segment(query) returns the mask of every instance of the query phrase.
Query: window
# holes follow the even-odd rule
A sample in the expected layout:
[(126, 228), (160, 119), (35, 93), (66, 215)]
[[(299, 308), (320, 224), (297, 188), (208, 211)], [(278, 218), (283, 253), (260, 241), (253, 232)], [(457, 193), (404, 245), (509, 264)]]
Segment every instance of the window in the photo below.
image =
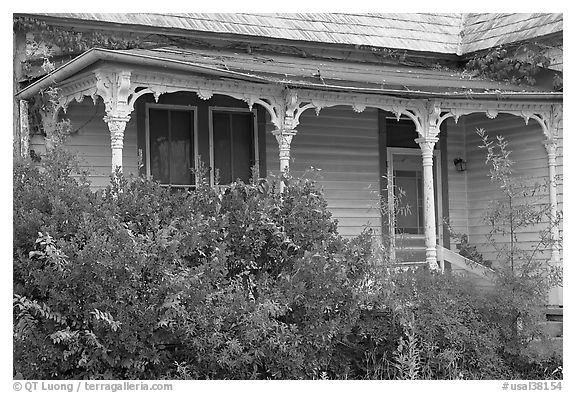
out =
[(164, 185), (179, 186), (191, 186), (195, 184), (194, 174), (196, 151), (196, 108), (194, 107), (147, 104), (147, 152), (147, 175)]
[(246, 182), (252, 177), (252, 167), (258, 164), (258, 150), (257, 129), (256, 112), (247, 109), (213, 107), (209, 108), (210, 116), (210, 157), (212, 170), (212, 182), (216, 180), (216, 173), (219, 185), (225, 185), (240, 179)]
[[(423, 193), (423, 174), (421, 169), (417, 170), (394, 170), (394, 192), (397, 193), (401, 190), (403, 195), (394, 195), (400, 199), (403, 205), (409, 207), (408, 211), (398, 214), (396, 220), (396, 233), (419, 234), (424, 234)], [(415, 159), (420, 159), (416, 155)]]

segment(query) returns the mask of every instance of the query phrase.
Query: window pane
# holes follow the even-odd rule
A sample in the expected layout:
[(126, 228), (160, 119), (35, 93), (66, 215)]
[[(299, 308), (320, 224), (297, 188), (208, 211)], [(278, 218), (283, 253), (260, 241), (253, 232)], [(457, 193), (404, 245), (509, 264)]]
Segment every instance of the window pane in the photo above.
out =
[(150, 150), (150, 170), (153, 179), (163, 184), (169, 184), (170, 159), (169, 150), (168, 111), (159, 109), (150, 108), (149, 113)]
[(419, 226), (419, 214), (421, 207), (421, 202), (418, 197), (419, 182), (417, 177), (414, 176), (417, 172), (402, 171), (397, 171), (395, 177), (395, 190), (400, 189), (404, 192), (400, 204), (402, 207), (409, 206), (410, 211), (405, 214), (398, 214), (396, 232), (399, 233), (404, 233), (417, 234), (421, 232)]
[(252, 113), (234, 113), (232, 116), (232, 127), (233, 149), (232, 165), (233, 171), (233, 180), (241, 179), (245, 182), (249, 181), (251, 175), (251, 168), (254, 164), (253, 121), (253, 117)]
[(228, 184), (232, 182), (232, 155), (230, 131), (230, 114), (223, 112), (213, 112), (213, 126), (214, 170), (219, 173), (219, 184)]
[(192, 172), (191, 169), (193, 165), (193, 142), (192, 138), (193, 132), (192, 112), (186, 111), (171, 110), (171, 123), (170, 166), (170, 183), (178, 185), (193, 184)]
[(194, 178), (191, 169), (194, 165), (194, 143), (193, 139), (194, 131), (193, 112), (189, 110), (176, 110), (160, 108), (149, 108), (150, 158), (150, 171), (152, 178), (162, 184), (185, 185), (190, 185), (194, 183)]

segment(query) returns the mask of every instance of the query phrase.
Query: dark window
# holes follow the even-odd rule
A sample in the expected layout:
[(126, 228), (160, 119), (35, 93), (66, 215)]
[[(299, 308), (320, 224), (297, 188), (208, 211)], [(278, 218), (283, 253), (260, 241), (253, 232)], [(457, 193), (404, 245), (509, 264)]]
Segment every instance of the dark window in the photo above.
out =
[(194, 185), (194, 179), (193, 171), (194, 167), (194, 111), (189, 109), (181, 109), (150, 107), (149, 112), (149, 131), (150, 143), (149, 162), (150, 174), (154, 180), (167, 185)]
[(220, 111), (212, 111), (213, 150), (214, 166), (215, 172), (218, 176), (218, 183), (224, 185), (240, 179), (246, 182), (252, 177), (251, 169), (255, 164), (254, 123), (254, 116), (252, 112), (230, 112)]
[(394, 190), (402, 190), (403, 196), (398, 195), (396, 196), (402, 199), (401, 204), (410, 208), (405, 211), (397, 215), (396, 233), (419, 234), (424, 234), (423, 215), (423, 180), (421, 171), (414, 171), (394, 170)]

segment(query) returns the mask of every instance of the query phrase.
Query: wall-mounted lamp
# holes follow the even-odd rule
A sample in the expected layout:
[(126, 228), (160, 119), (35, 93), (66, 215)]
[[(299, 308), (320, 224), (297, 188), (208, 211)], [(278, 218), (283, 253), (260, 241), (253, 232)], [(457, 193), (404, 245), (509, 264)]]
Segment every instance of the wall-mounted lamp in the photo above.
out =
[(466, 163), (467, 163), (466, 160), (463, 159), (459, 157), (458, 157), (453, 160), (453, 161), (457, 171), (461, 172), (466, 171), (467, 168)]

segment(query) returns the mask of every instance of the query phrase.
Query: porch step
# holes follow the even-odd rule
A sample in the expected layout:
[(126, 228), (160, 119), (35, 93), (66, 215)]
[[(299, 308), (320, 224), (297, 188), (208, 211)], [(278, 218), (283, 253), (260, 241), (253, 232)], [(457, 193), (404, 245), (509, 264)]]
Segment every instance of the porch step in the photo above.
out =
[(402, 263), (416, 261), (426, 261), (426, 252), (425, 248), (414, 246), (416, 247), (400, 247), (396, 249), (395, 253), (398, 263)]
[(417, 261), (404, 261), (402, 262), (397, 262), (392, 265), (395, 268), (403, 271), (414, 270), (421, 268), (427, 268), (428, 266), (427, 262)]
[(543, 323), (543, 329), (546, 334), (548, 337), (557, 338), (563, 337), (563, 322), (561, 321), (548, 321)]
[(561, 307), (548, 307), (546, 311), (546, 317), (547, 321), (560, 322), (564, 321), (563, 320), (563, 308)]
[(561, 359), (563, 359), (563, 337), (552, 337), (542, 340), (543, 339), (538, 339), (531, 341), (528, 345), (528, 349), (531, 353), (531, 357), (535, 359), (540, 359), (544, 361), (548, 360), (552, 356), (557, 356)]
[(397, 235), (395, 240), (395, 244), (398, 249), (409, 248), (425, 248), (425, 242), (424, 238), (420, 235), (413, 235), (403, 234), (401, 235)]
[(396, 266), (422, 266), (427, 265), (427, 262), (425, 261), (400, 261), (393, 264)]

